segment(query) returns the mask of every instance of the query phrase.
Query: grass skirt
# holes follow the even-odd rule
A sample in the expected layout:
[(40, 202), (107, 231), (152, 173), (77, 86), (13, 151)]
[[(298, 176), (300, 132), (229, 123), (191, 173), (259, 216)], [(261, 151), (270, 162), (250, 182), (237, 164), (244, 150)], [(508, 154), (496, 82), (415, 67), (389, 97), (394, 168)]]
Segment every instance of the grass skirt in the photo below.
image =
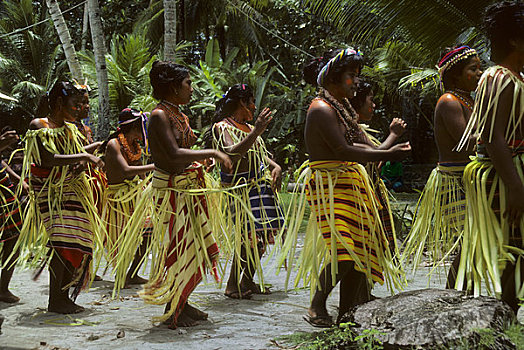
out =
[[(125, 229), (125, 233), (120, 235), (119, 246), (124, 252), (120, 254), (116, 264), (117, 271), (122, 271), (121, 266), (130, 266), (126, 259), (133, 260), (137, 245), (143, 235), (145, 219), (150, 215), (152, 224), (151, 240), (145, 256), (151, 253), (153, 257), (149, 281), (139, 294), (146, 303), (161, 305), (171, 302), (169, 310), (162, 316), (153, 318), (154, 321), (162, 322), (173, 316), (171, 327), (176, 327), (177, 320), (190, 294), (202, 279), (206, 268), (211, 269), (217, 280), (216, 261), (218, 257), (218, 248), (209, 223), (209, 210), (206, 198), (206, 189), (202, 166), (196, 163), (179, 175), (171, 175), (158, 169), (154, 171), (152, 182), (146, 189)], [(115, 282), (122, 286), (125, 281), (125, 273), (121, 272)], [(216, 212), (212, 215), (222, 215)]]
[[(489, 293), (500, 298), (502, 291), (502, 285), (501, 281), (502, 273), (508, 262), (516, 264), (515, 283), (517, 297), (524, 298), (524, 282), (521, 278), (524, 272), (519, 270), (524, 256), (523, 244), (524, 220), (523, 216), (518, 227), (511, 227), (503, 215), (506, 209), (506, 201), (507, 189), (489, 159), (476, 157), (466, 168), (464, 172), (464, 181), (467, 205), (467, 213), (461, 252), (461, 259), (456, 284), (457, 289), (467, 288), (472, 289), (475, 295), (479, 295), (481, 291), (481, 283), (484, 282)], [(524, 150), (520, 149), (513, 157), (513, 161), (522, 182), (524, 182)]]
[(318, 280), (321, 269), (331, 262), (331, 273), (334, 278), (338, 268), (337, 261), (354, 261), (356, 270), (365, 273), (369, 283), (378, 282), (383, 284), (386, 280), (388, 287), (401, 288), (405, 283), (402, 270), (398, 264), (395, 254), (397, 250), (394, 240), (390, 242), (380, 219), (380, 211), (382, 207), (375, 193), (365, 168), (358, 163), (341, 161), (313, 161), (301, 174), (297, 182), (304, 184), (300, 194), (295, 194), (288, 211), (288, 229), (278, 264), (283, 264), (286, 256), (292, 266), (295, 259), (299, 226), (305, 211), (305, 200), (311, 207), (311, 213), (304, 240), (304, 246), (298, 260), (298, 272), (295, 282), (296, 286), (302, 279), (305, 285), (310, 285), (312, 294), (318, 287)]
[(440, 163), (431, 173), (417, 205), (415, 216), (412, 228), (405, 241), (402, 262), (412, 258), (409, 262), (413, 264), (413, 271), (417, 268), (421, 261), (423, 253), (426, 249), (430, 254), (435, 268), (440, 262), (459, 247), (463, 232), (466, 209), (466, 203), (462, 177), (467, 163)]

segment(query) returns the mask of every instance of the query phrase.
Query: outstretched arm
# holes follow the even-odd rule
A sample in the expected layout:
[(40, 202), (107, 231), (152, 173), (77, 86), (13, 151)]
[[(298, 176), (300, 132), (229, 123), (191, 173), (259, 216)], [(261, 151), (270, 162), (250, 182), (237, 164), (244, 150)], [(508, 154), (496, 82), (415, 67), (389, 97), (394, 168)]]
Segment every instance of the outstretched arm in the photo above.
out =
[[(489, 127), (483, 131), (482, 138), (486, 143), (486, 148), (494, 167), (507, 189), (507, 194), (508, 198), (506, 211), (503, 214), (508, 220), (510, 224), (519, 225), (524, 211), (524, 185), (518, 174), (517, 170), (513, 162), (512, 153), (504, 137), (504, 134), (508, 124), (511, 111), (514, 87), (513, 84), (509, 84), (500, 95), (496, 111), (493, 117), (495, 119), (491, 141), (489, 141)], [(490, 86), (485, 98), (489, 98), (492, 86)], [(487, 120), (486, 125), (491, 125), (491, 117)], [(488, 111), (480, 111), (485, 114)]]
[[(40, 142), (39, 140), (39, 148), (41, 159), (41, 163), (48, 167), (60, 166), (73, 165), (82, 162), (89, 162), (94, 164), (99, 167), (103, 167), (104, 163), (101, 159), (93, 155), (88, 153), (70, 154), (71, 155), (54, 154), (46, 150)], [(41, 129), (45, 126), (42, 121), (38, 119), (34, 119), (30, 124), (30, 129)]]
[(120, 146), (117, 142), (111, 142), (111, 141), (107, 144), (106, 155), (106, 159), (108, 163), (115, 164), (120, 172), (122, 173), (125, 178), (129, 178), (149, 172), (154, 170), (154, 164), (143, 165), (137, 166), (129, 165), (125, 159), (122, 155), (121, 151)]
[(172, 129), (168, 118), (162, 110), (158, 109), (151, 114), (151, 117), (149, 123), (150, 137), (156, 138), (160, 144), (164, 145), (164, 150), (167, 155), (168, 162), (174, 167), (180, 167), (195, 161), (208, 158), (214, 158), (221, 162), (226, 169), (230, 171), (232, 166), (230, 158), (220, 151), (211, 149), (197, 150), (193, 150), (179, 147)]
[(308, 123), (312, 123), (311, 127), (318, 129), (322, 139), (330, 148), (332, 153), (337, 155), (339, 160), (355, 161), (361, 163), (385, 160), (400, 160), (406, 157), (409, 153), (411, 149), (408, 143), (396, 145), (387, 150), (377, 150), (365, 147), (350, 145), (347, 142), (335, 112), (328, 105), (320, 105), (310, 109), (308, 113)]

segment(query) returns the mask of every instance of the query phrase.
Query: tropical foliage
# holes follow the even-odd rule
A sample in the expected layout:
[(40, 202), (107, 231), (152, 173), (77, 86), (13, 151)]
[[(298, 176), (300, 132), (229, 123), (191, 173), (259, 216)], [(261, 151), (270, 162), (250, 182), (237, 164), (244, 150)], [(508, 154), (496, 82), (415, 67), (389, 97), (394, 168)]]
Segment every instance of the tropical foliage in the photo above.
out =
[[(386, 134), (391, 117), (401, 116), (407, 120), (411, 130), (408, 136), (415, 147), (414, 161), (429, 160), (427, 144), (432, 145), (432, 109), (439, 92), (434, 66), (443, 47), (465, 42), (480, 49), (486, 61), (488, 56), (480, 25), (482, 9), (492, 1), (434, 1), (430, 3), (411, 0), (390, 1), (322, 0), (238, 0), (196, 1), (177, 0), (175, 61), (190, 66), (195, 89), (193, 103), (186, 107), (194, 127), (203, 132), (213, 120), (214, 105), (230, 85), (244, 81), (255, 88), (257, 107), (267, 106), (278, 111), (265, 135), (277, 159), (284, 164), (295, 165), (305, 159), (302, 132), (306, 109), (315, 91), (301, 80), (303, 63), (329, 49), (350, 45), (359, 47), (364, 53), (367, 63), (362, 75), (374, 83), (377, 114), (372, 126)], [(17, 100), (0, 98), (0, 111), (32, 118), (39, 98), (56, 79), (62, 79), (69, 75), (57, 34), (50, 21), (31, 26), (50, 17), (44, 3), (27, 0), (7, 0), (0, 4), (0, 35), (5, 35), (0, 42), (0, 93)], [(156, 102), (151, 98), (148, 73), (153, 61), (163, 57), (164, 23), (163, 0), (108, 0), (99, 2), (107, 49), (106, 62), (108, 72), (111, 112), (114, 121), (118, 111), (127, 106), (150, 110)], [(80, 0), (62, 0), (60, 4), (76, 50), (81, 47), (84, 10)], [(91, 123), (97, 124), (97, 82), (92, 43), (88, 42), (85, 51), (79, 53), (83, 69), (91, 87)]]

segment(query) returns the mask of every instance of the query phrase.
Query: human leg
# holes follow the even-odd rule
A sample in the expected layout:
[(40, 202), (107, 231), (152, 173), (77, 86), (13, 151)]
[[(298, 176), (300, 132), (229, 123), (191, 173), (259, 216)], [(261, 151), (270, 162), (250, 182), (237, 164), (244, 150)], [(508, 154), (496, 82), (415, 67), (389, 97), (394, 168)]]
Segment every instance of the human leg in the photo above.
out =
[[(0, 302), (13, 303), (19, 302), (20, 298), (16, 296), (9, 291), (9, 284), (13, 275), (15, 268), (15, 263), (10, 263), (6, 267), (7, 260), (13, 251), (16, 242), (15, 238), (8, 240), (4, 242), (2, 253), (2, 264), (4, 267), (2, 270), (0, 280)], [(13, 255), (11, 262), (15, 261), (18, 257), (18, 250)]]

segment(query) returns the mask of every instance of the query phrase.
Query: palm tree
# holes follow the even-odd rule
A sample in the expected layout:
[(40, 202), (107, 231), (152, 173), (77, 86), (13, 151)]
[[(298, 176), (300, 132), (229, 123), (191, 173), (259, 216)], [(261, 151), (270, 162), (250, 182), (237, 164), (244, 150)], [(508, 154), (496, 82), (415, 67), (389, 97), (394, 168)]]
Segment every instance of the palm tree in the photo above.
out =
[(89, 8), (89, 20), (92, 38), (93, 47), (96, 65), (98, 88), (98, 101), (99, 105), (98, 110), (97, 131), (96, 135), (98, 140), (105, 139), (109, 136), (110, 122), (110, 107), (107, 68), (105, 58), (106, 53), (105, 42), (100, 15), (100, 10), (98, 0), (88, 0)]
[(41, 97), (65, 71), (66, 67), (59, 59), (61, 48), (56, 39), (56, 34), (50, 22), (45, 22), (25, 30), (20, 29), (45, 20), (48, 15), (45, 7), (39, 7), (30, 0), (8, 0), (3, 2), (3, 11), (0, 22), (0, 70), (2, 74), (0, 78), (0, 90), (18, 101), (0, 101), (0, 108), (14, 114), (30, 118), (34, 117), (37, 105)]
[(80, 64), (77, 57), (75, 49), (72, 43), (71, 37), (66, 23), (59, 6), (58, 2), (55, 0), (46, 0), (47, 7), (49, 8), (49, 12), (63, 47), (63, 51), (65, 55), (70, 71), (74, 80), (81, 81), (83, 78), (83, 76)]
[(174, 48), (176, 44), (176, 37), (177, 29), (176, 22), (177, 18), (176, 13), (176, 0), (163, 0), (164, 8), (164, 59), (168, 61), (174, 60), (174, 55), (175, 51)]

